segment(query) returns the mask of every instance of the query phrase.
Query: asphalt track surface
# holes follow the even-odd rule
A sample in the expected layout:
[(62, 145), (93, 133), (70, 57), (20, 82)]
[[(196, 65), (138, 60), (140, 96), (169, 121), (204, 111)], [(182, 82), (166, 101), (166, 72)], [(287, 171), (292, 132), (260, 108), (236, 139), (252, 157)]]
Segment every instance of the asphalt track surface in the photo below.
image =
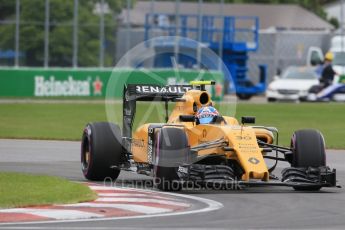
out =
[[(229, 190), (225, 191), (201, 190), (194, 191), (186, 190), (179, 193), (213, 200), (222, 203), (224, 207), (215, 211), (192, 214), (135, 219), (92, 221), (65, 223), (14, 225), (0, 226), (0, 229), (255, 229), (290, 229), (294, 228), (307, 229), (345, 229), (345, 195), (344, 188), (325, 188), (318, 192), (297, 192), (285, 187), (265, 187), (263, 188), (248, 188), (238, 191)], [(72, 180), (85, 181), (80, 171), (79, 156), (80, 143), (76, 142), (16, 140), (0, 140), (0, 171), (10, 171), (61, 176)], [(340, 185), (345, 185), (345, 150), (327, 150), (327, 165), (337, 169), (337, 175)], [(149, 181), (148, 177), (140, 176), (126, 172), (122, 172), (119, 179), (124, 182), (135, 181)], [(288, 165), (281, 163), (278, 170)]]

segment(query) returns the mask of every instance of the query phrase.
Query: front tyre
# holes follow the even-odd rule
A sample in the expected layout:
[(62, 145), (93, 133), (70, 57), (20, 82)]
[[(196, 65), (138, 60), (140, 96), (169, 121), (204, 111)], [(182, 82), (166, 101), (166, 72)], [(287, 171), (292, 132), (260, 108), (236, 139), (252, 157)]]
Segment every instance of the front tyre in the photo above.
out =
[[(291, 140), (291, 148), (293, 151), (291, 162), (292, 167), (300, 168), (317, 167), (326, 166), (326, 159), (324, 139), (322, 135), (319, 131), (310, 129), (303, 130), (299, 130), (294, 133)], [(296, 190), (300, 190), (304, 191), (308, 190), (311, 191), (315, 191), (320, 190), (320, 186), (301, 186), (293, 188)]]
[(120, 168), (115, 168), (121, 163), (123, 152), (122, 154), (122, 149), (121, 140), (122, 140), (120, 128), (116, 125), (111, 123), (105, 122), (98, 122), (94, 123), (89, 123), (85, 128), (83, 132), (82, 138), (81, 149), (81, 161), (82, 171), (85, 178), (89, 180), (94, 180), (96, 181), (103, 180), (106, 178), (111, 178), (112, 180), (116, 180), (120, 172)]
[(303, 130), (299, 130), (294, 133), (291, 140), (291, 147), (293, 151), (293, 155), (292, 159), (291, 166), (296, 167), (318, 167), (326, 165), (326, 161), (325, 148), (324, 139), (322, 135), (319, 131), (310, 129)]
[(180, 165), (187, 162), (190, 149), (188, 143), (187, 135), (183, 129), (171, 127), (165, 127), (160, 130), (157, 135), (156, 140), (157, 143), (156, 148), (156, 154), (154, 166), (154, 176), (155, 174), (154, 182), (156, 187), (161, 190), (166, 191), (177, 191), (181, 190), (182, 186), (177, 172)]

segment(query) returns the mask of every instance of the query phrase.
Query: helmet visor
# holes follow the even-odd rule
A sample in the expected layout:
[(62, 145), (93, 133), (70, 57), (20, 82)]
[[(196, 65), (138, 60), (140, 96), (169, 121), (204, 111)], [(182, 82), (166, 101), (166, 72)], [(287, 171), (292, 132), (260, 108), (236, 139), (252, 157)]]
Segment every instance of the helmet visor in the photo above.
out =
[(202, 117), (204, 118), (199, 118), (200, 125), (201, 124), (207, 124), (211, 123), (211, 122), (213, 119), (213, 117)]

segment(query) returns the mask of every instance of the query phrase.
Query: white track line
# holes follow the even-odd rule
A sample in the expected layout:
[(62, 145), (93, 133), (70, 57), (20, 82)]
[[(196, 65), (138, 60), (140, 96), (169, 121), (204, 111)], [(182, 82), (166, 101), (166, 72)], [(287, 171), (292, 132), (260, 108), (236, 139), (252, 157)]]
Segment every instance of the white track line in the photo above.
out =
[(34, 215), (49, 218), (51, 218), (59, 220), (71, 220), (80, 219), (97, 218), (101, 218), (105, 216), (103, 215), (87, 212), (75, 210), (56, 210), (52, 209), (26, 208), (14, 208), (16, 209), (12, 209), (0, 210), (0, 213), (17, 213)]
[(153, 214), (169, 212), (174, 211), (171, 209), (165, 208), (151, 207), (143, 205), (135, 204), (119, 204), (113, 203), (115, 204), (105, 203), (81, 203), (77, 204), (65, 205), (62, 206), (73, 207), (83, 207), (102, 208), (116, 208), (131, 211), (139, 213), (148, 214)]
[(98, 193), (98, 197), (139, 197), (146, 197), (158, 199), (169, 200), (173, 201), (177, 201), (177, 199), (175, 198), (161, 196), (157, 196), (148, 194), (141, 194), (123, 193)]
[(117, 198), (107, 197), (105, 198), (99, 198), (94, 201), (99, 202), (126, 202), (145, 203), (154, 203), (168, 205), (179, 206), (186, 207), (190, 207), (190, 205), (185, 203), (180, 202), (176, 202), (172, 201), (155, 199), (143, 198)]
[[(22, 225), (39, 224), (60, 223), (83, 222), (107, 221), (112, 220), (123, 220), (143, 218), (164, 217), (168, 216), (189, 215), (193, 214), (202, 213), (218, 210), (224, 207), (223, 204), (216, 201), (204, 198), (188, 195), (183, 194), (169, 193), (156, 191), (152, 191), (152, 193), (167, 195), (188, 199), (203, 203), (207, 205), (207, 207), (201, 209), (186, 211), (167, 213), (156, 214), (150, 215), (132, 216), (120, 217), (112, 217), (104, 218), (90, 219), (86, 220), (84, 219), (74, 220), (40, 221), (31, 222), (11, 223), (0, 223), (0, 226), (7, 226), (7, 227), (0, 227), (0, 229), (8, 229), (8, 226), (9, 225)], [(142, 189), (127, 188), (127, 190), (134, 191), (149, 192), (149, 191)], [(48, 227), (41, 227), (35, 226), (34, 229), (45, 229)], [(70, 229), (69, 227), (60, 229)], [(126, 190), (123, 188), (117, 188), (120, 189)], [(22, 227), (23, 230), (26, 227)], [(30, 229), (30, 227), (27, 228)], [(99, 187), (101, 186), (96, 186)]]
[[(123, 191), (127, 191), (127, 189), (120, 187), (104, 186), (95, 186), (91, 185), (91, 187), (89, 184), (89, 188), (93, 190), (102, 191), (107, 191), (105, 190), (114, 191), (119, 191), (119, 190)], [(132, 189), (131, 191), (133, 191)]]

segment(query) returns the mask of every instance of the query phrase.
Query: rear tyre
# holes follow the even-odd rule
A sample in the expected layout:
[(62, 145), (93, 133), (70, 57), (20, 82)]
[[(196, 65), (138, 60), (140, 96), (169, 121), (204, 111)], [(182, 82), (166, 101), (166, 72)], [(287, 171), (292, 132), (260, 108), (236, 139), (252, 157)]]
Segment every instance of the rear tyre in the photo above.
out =
[(98, 181), (107, 178), (111, 178), (112, 180), (116, 180), (120, 172), (120, 168), (111, 168), (111, 167), (120, 165), (122, 158), (122, 146), (120, 142), (122, 140), (121, 136), (121, 132), (120, 128), (116, 125), (111, 123), (105, 122), (97, 122), (88, 124), (85, 128), (82, 136), (81, 151), (81, 159), (82, 171), (86, 179)]
[(159, 189), (165, 191), (178, 191), (182, 189), (182, 185), (179, 178), (178, 173), (177, 174), (179, 165), (188, 161), (188, 156), (190, 149), (188, 145), (188, 141), (187, 136), (183, 129), (170, 127), (165, 127), (160, 130), (156, 138), (156, 153), (154, 169), (155, 178), (154, 179), (155, 186)]
[[(326, 166), (326, 160), (324, 139), (322, 135), (319, 131), (310, 129), (305, 130), (299, 130), (294, 133), (291, 140), (291, 148), (293, 151), (291, 162), (291, 166), (294, 167), (304, 168)], [(322, 188), (319, 186), (310, 186), (302, 187), (304, 186), (293, 187), (295, 190), (306, 191), (316, 191)]]

